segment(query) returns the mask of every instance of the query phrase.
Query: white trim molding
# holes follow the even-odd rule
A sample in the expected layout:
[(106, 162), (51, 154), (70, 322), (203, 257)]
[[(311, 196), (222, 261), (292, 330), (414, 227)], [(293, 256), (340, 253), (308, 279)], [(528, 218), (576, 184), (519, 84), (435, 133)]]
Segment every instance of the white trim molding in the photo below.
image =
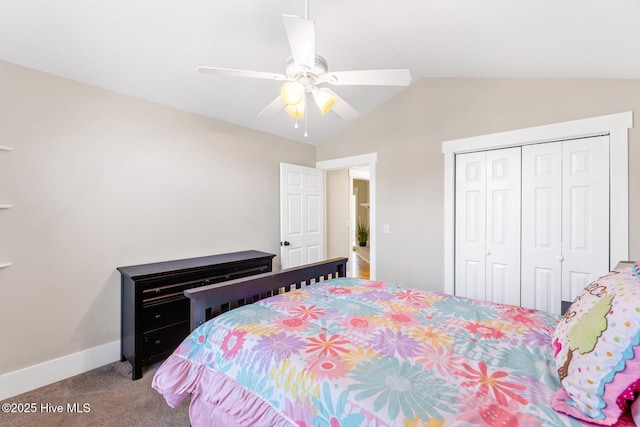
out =
[(629, 250), (628, 185), (628, 129), (633, 127), (633, 112), (620, 113), (517, 130), (447, 141), (442, 142), (442, 150), (444, 157), (444, 293), (454, 294), (455, 224), (455, 156), (461, 153), (527, 145), (548, 142), (600, 135), (609, 135), (610, 153), (610, 265), (612, 269), (619, 261), (628, 259)]
[(349, 168), (348, 172), (350, 177), (352, 178), (364, 180), (369, 180), (370, 178), (370, 174), (368, 169), (366, 170), (362, 170), (353, 168)]
[(120, 356), (120, 340), (112, 342), (25, 368), (15, 371), (0, 375), (0, 401), (55, 382), (77, 375), (119, 360)]
[(376, 171), (377, 153), (370, 153), (361, 155), (333, 159), (316, 162), (316, 168), (324, 170), (332, 170), (348, 168), (365, 165), (369, 166), (369, 200), (370, 208), (369, 212), (370, 230), (370, 252), (369, 256), (370, 266), (370, 279), (375, 281), (377, 268), (376, 263), (376, 250), (377, 240), (376, 233)]
[(377, 160), (377, 153), (370, 153), (368, 154), (358, 155), (347, 157), (333, 159), (320, 161), (316, 161), (316, 168), (320, 169), (329, 170), (342, 169), (357, 166), (376, 164)]

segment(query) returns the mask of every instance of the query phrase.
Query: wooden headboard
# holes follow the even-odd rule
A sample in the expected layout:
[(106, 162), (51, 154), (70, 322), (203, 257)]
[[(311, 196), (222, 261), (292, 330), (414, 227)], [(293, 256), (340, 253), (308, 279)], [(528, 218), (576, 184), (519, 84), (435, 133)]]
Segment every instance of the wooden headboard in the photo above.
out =
[(332, 278), (346, 276), (346, 270), (347, 258), (334, 258), (329, 260), (243, 278), (200, 287), (183, 291), (184, 295), (190, 299), (190, 325), (191, 331), (209, 319), (225, 311), (269, 297), (296, 289), (318, 282)]

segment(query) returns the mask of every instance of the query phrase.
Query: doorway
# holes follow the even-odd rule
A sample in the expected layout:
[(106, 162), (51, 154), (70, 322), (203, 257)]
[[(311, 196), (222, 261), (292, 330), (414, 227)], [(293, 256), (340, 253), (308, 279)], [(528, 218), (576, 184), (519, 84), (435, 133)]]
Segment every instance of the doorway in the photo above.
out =
[(370, 230), (369, 208), (370, 210), (369, 172), (368, 167), (349, 168), (349, 173), (351, 202), (349, 212), (351, 225), (350, 229), (351, 255), (350, 253), (351, 269), (349, 267), (350, 277), (370, 279), (370, 244), (369, 240)]
[[(368, 215), (369, 237), (367, 245), (368, 257), (369, 279), (376, 280), (376, 191), (376, 177), (375, 168), (377, 160), (377, 153), (361, 155), (316, 162), (316, 168), (326, 171), (326, 217), (326, 225), (325, 230), (327, 237), (326, 241), (327, 257), (345, 256), (349, 258), (348, 266), (349, 276), (353, 277), (353, 267), (360, 258), (356, 259), (354, 248), (355, 231), (357, 223), (355, 219), (356, 211), (353, 200), (353, 183), (349, 174), (354, 170), (368, 171), (368, 203), (367, 211)], [(356, 179), (364, 179), (365, 175), (353, 177)], [(359, 265), (364, 267), (364, 262)]]

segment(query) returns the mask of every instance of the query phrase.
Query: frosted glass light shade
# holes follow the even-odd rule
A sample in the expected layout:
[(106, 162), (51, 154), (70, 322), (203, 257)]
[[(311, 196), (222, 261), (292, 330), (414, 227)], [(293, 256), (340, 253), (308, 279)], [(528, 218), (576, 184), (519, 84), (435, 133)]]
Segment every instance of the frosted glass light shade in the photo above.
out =
[(305, 104), (304, 100), (303, 100), (301, 101), (295, 105), (286, 105), (285, 107), (285, 111), (295, 118), (304, 118)]
[(314, 91), (313, 94), (315, 102), (323, 115), (330, 111), (336, 102), (336, 98), (330, 91), (325, 88)]
[(281, 96), (287, 105), (296, 105), (303, 101), (304, 95), (304, 87), (300, 83), (296, 82), (285, 82), (281, 87)]

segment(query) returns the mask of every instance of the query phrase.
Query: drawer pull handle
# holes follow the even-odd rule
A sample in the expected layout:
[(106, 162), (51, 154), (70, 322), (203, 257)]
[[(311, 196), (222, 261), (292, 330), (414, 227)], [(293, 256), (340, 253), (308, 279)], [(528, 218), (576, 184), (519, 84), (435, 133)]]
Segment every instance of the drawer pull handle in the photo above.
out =
[(155, 289), (155, 293), (159, 293), (162, 291), (159, 289)]
[(155, 343), (156, 345), (160, 345), (161, 344), (161, 340), (156, 340)]
[(160, 314), (156, 314), (155, 319), (157, 320), (161, 319), (162, 316)]

